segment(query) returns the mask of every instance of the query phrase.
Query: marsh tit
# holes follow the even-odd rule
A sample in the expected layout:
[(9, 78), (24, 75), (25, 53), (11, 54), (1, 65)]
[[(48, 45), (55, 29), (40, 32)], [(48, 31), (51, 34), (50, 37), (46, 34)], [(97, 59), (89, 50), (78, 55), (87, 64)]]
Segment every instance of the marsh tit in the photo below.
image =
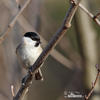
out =
[[(40, 38), (38, 34), (34, 32), (28, 32), (26, 33), (25, 33), (21, 41), (21, 42), (16, 49), (16, 53), (18, 57), (18, 58), (22, 64), (23, 67), (28, 70), (35, 62), (40, 55), (42, 51), (42, 49), (40, 45), (41, 41), (40, 42)], [(40, 68), (39, 68), (37, 72), (35, 74), (35, 76), (34, 76), (36, 80), (43, 80), (42, 74)]]

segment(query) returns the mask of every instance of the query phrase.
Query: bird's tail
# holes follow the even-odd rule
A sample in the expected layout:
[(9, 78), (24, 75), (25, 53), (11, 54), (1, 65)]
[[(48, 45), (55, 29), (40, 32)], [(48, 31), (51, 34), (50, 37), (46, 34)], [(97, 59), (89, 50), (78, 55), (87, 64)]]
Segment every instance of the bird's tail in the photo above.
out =
[(39, 80), (43, 81), (43, 77), (40, 67), (37, 72), (35, 74), (35, 80)]

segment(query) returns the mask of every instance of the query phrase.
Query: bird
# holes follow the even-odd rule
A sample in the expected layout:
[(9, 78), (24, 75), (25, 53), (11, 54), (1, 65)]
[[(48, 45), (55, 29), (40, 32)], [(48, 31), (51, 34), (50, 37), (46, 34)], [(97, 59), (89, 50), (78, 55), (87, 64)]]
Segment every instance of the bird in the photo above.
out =
[[(40, 36), (35, 32), (26, 32), (22, 38), (21, 41), (21, 43), (17, 46), (16, 51), (17, 56), (19, 60), (23, 67), (27, 70), (31, 69), (30, 68), (35, 62), (42, 52), (43, 50), (41, 46)], [(37, 80), (43, 80), (43, 78), (42, 73), (40, 67), (35, 73), (34, 77), (36, 81)]]

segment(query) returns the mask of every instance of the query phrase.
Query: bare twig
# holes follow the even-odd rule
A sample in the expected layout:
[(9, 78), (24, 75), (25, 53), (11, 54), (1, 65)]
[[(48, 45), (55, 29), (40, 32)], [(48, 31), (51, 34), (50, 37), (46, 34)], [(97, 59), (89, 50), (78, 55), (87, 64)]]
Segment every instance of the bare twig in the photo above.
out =
[(18, 92), (14, 98), (13, 100), (19, 100), (26, 94), (31, 82), (32, 82), (33, 74), (37, 71), (40, 66), (48, 56), (49, 55), (51, 51), (56, 45), (60, 40), (68, 29), (70, 28), (72, 19), (78, 7), (80, 1), (82, 0), (80, 0), (78, 3), (78, 4), (72, 3), (70, 7), (68, 12), (67, 13), (65, 17), (64, 22), (61, 27), (56, 33), (53, 37), (48, 44), (39, 57), (34, 64), (30, 69), (27, 75), (23, 78), (21, 87), (20, 88)]
[(98, 19), (100, 17), (100, 13), (98, 13), (94, 16), (94, 20)]
[(15, 86), (11, 85), (11, 91), (13, 98), (15, 96), (14, 91), (14, 87)]
[[(52, 57), (63, 65), (70, 69), (72, 69), (74, 65), (75, 64), (60, 53), (60, 52), (55, 49), (53, 49), (50, 54)], [(18, 20), (19, 24), (23, 27), (25, 31), (35, 31), (37, 34), (36, 30), (31, 26), (33, 25), (29, 25), (31, 24), (26, 20), (28, 19), (23, 18), (25, 17), (21, 15)], [(40, 37), (42, 41), (42, 45), (44, 48), (46, 44), (47, 45), (48, 42), (40, 35)], [(56, 55), (56, 56), (55, 57), (55, 55)]]
[(91, 96), (93, 92), (97, 82), (98, 82), (100, 74), (100, 70), (98, 65), (96, 65), (96, 68), (98, 72), (95, 80), (92, 84), (92, 88), (91, 88), (89, 93), (87, 93), (89, 94), (85, 96), (85, 100), (88, 100), (90, 96)]
[[(74, 65), (75, 64), (60, 53), (60, 52), (55, 49), (53, 49), (50, 55), (56, 60), (66, 67), (70, 69), (72, 69)], [(29, 31), (36, 31), (30, 23), (28, 21), (25, 17), (21, 14), (17, 20), (18, 22), (24, 30), (28, 32)], [(41, 36), (40, 36), (43, 42), (42, 41), (43, 46), (47, 45), (47, 41)], [(7, 7), (10, 9), (11, 6), (8, 5), (8, 7), (6, 4), (4, 3), (6, 7)], [(36, 32), (36, 33), (37, 33), (38, 32)], [(56, 56), (55, 57), (55, 55), (56, 55)]]
[(5, 38), (9, 32), (13, 27), (16, 21), (21, 14), (28, 5), (29, 4), (31, 0), (27, 0), (23, 7), (21, 9), (16, 15), (10, 23), (7, 28), (0, 36), (0, 43), (2, 43), (2, 42)]
[(90, 12), (81, 4), (79, 4), (79, 6), (91, 19), (92, 17), (93, 22), (94, 20), (100, 27), (100, 22), (97, 16), (99, 15), (100, 17), (100, 13), (99, 12), (96, 16), (94, 15)]

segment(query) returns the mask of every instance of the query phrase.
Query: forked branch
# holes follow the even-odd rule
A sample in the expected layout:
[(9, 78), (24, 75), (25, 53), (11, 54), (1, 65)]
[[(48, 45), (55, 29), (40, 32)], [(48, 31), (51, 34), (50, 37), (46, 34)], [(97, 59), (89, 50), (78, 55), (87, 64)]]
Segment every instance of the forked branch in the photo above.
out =
[(15, 97), (14, 96), (13, 100), (22, 100), (22, 99), (26, 94), (28, 90), (28, 89), (31, 84), (33, 77), (34, 73), (37, 71), (40, 66), (45, 60), (47, 58), (51, 51), (56, 45), (64, 35), (66, 31), (70, 28), (72, 19), (78, 7), (81, 0), (79, 0), (79, 2), (77, 4), (73, 2), (74, 3), (71, 3), (70, 7), (67, 13), (66, 14), (64, 21), (62, 25), (58, 31), (54, 35), (50, 41), (41, 54), (34, 64), (30, 69), (28, 73), (22, 80), (21, 86)]
[(31, 0), (27, 0), (24, 5), (21, 9), (16, 15), (13, 19), (9, 24), (6, 30), (5, 29), (3, 33), (1, 33), (0, 38), (0, 43), (2, 43), (5, 38), (8, 34), (15, 24), (15, 23), (20, 15), (21, 15), (25, 8), (27, 7)]
[(95, 15), (94, 15), (90, 12), (81, 4), (79, 4), (79, 6), (91, 19), (96, 22), (96, 25), (97, 23), (100, 27), (100, 22), (98, 18), (100, 15), (100, 13), (98, 13)]

